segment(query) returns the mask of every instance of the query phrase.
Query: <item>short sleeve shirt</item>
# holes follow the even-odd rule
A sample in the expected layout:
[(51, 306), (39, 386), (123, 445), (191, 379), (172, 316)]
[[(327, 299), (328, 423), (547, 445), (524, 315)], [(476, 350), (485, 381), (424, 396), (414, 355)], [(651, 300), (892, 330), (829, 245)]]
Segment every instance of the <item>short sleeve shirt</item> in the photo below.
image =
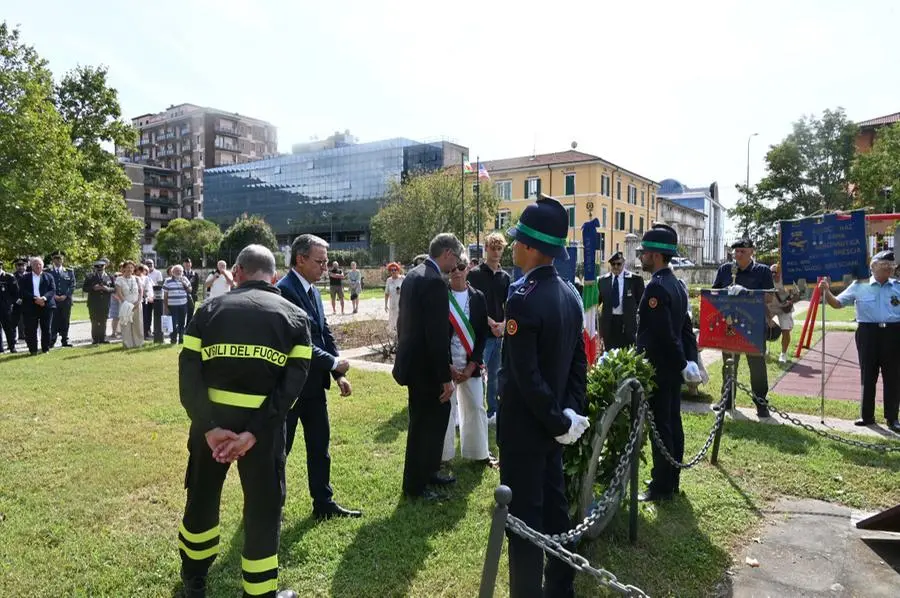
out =
[(890, 279), (882, 285), (872, 278), (866, 281), (855, 281), (836, 297), (843, 306), (855, 305), (858, 323), (900, 323), (900, 282), (895, 279)]

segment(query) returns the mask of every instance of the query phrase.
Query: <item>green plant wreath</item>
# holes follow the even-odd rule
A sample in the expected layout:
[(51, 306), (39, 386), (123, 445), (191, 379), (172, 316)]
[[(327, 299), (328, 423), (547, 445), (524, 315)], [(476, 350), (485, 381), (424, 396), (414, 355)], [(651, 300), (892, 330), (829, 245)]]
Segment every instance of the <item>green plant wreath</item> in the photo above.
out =
[[(608, 350), (597, 363), (590, 368), (587, 375), (586, 402), (585, 414), (591, 422), (591, 428), (575, 443), (566, 447), (563, 456), (564, 473), (570, 517), (579, 520), (585, 515), (578, 512), (582, 484), (590, 466), (593, 439), (604, 412), (615, 400), (615, 394), (621, 382), (629, 378), (636, 378), (642, 385), (647, 396), (655, 389), (653, 366), (633, 348)], [(609, 485), (620, 457), (624, 451), (628, 441), (630, 430), (630, 407), (625, 407), (611, 426), (602, 450), (594, 484), (594, 496), (599, 497)]]

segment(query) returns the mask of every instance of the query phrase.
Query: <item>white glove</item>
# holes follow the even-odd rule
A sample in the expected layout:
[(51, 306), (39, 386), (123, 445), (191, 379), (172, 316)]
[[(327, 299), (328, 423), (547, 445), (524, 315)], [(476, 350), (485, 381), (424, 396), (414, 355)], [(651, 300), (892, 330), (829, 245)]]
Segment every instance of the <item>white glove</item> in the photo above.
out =
[(740, 285), (735, 284), (728, 287), (727, 290), (729, 296), (734, 296), (739, 294), (743, 291), (747, 290), (746, 288)]
[(700, 383), (702, 379), (701, 373), (699, 367), (695, 361), (688, 361), (686, 366), (682, 372), (684, 380), (689, 383)]
[(709, 381), (709, 375), (705, 368), (701, 368), (700, 371), (701, 376), (702, 384), (707, 384)]
[(570, 421), (570, 429), (564, 434), (555, 438), (558, 442), (566, 445), (575, 443), (589, 427), (590, 423), (587, 417), (579, 415), (570, 408), (566, 408), (563, 413)]

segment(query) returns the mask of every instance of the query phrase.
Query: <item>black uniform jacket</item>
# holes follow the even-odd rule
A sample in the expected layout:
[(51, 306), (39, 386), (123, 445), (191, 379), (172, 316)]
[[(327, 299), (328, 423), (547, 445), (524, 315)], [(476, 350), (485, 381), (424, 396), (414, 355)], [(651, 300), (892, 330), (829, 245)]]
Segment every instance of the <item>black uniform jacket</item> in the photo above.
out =
[(654, 273), (646, 287), (640, 304), (638, 318), (637, 350), (643, 352), (655, 368), (658, 376), (669, 379), (680, 376), (688, 361), (696, 361), (698, 357), (698, 350), (690, 319), (687, 313), (688, 305), (688, 297), (684, 287), (676, 277), (670, 268), (664, 268)]
[(559, 446), (554, 437), (566, 434), (571, 422), (562, 412), (566, 407), (583, 414), (585, 397), (587, 362), (584, 348), (582, 303), (574, 288), (559, 277), (554, 266), (542, 266), (531, 271), (520, 286), (516, 282), (506, 307), (506, 326), (502, 349), (502, 364), (499, 377), (498, 443), (502, 451), (525, 452), (543, 452)]
[(179, 357), (180, 397), (196, 432), (203, 433), (215, 427), (222, 427), (236, 432), (249, 431), (256, 436), (275, 433), (283, 426), (286, 414), (298, 396), (306, 380), (311, 353), (308, 322), (304, 312), (283, 298), (275, 287), (265, 282), (253, 281), (204, 304), (192, 319), (184, 338), (184, 348)]

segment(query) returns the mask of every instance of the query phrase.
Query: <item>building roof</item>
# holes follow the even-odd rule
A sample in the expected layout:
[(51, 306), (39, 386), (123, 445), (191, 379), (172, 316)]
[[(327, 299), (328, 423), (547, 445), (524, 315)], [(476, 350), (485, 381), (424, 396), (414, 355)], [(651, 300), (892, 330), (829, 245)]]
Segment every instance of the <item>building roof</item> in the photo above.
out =
[(895, 123), (900, 122), (900, 112), (875, 118), (857, 123), (857, 126), (861, 128), (873, 128), (888, 125)]
[(568, 150), (561, 152), (532, 155), (519, 157), (485, 161), (481, 162), (489, 172), (496, 171), (503, 171), (534, 168), (566, 164), (601, 161), (617, 169), (656, 184), (653, 180), (618, 166), (613, 163), (598, 156), (574, 150)]

